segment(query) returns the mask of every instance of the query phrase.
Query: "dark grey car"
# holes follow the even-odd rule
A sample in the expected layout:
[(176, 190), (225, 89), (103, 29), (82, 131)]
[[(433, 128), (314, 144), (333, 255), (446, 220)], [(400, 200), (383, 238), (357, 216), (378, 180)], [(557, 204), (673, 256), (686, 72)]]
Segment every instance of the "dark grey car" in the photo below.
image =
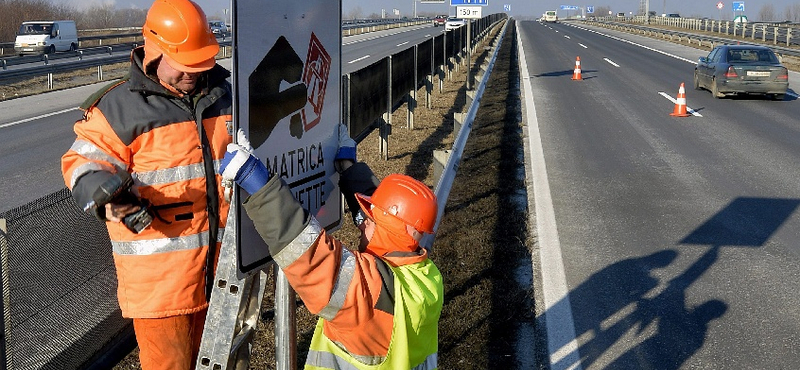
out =
[(706, 57), (700, 57), (694, 72), (694, 89), (709, 89), (715, 98), (738, 93), (771, 95), (774, 100), (783, 100), (788, 88), (788, 70), (781, 63), (773, 51), (769, 47), (752, 45), (723, 45), (715, 47)]

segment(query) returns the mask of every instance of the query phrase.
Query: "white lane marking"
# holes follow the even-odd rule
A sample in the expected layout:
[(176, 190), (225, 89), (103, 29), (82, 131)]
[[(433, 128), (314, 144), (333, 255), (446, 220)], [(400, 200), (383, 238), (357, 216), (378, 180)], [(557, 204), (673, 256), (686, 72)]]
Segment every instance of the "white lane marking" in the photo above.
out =
[(570, 24), (570, 26), (586, 31), (590, 32), (622, 42), (626, 43), (643, 48), (677, 59), (696, 65), (698, 61), (695, 61), (679, 56), (672, 54), (653, 48), (624, 39), (597, 31), (577, 26)]
[(13, 126), (31, 121), (56, 115), (61, 114), (75, 110), (80, 108), (74, 107), (54, 112), (32, 117), (17, 121), (4, 124), (0, 124), (0, 128), (5, 128)]
[(619, 68), (620, 66), (608, 58), (603, 58), (605, 61), (614, 66)]
[(586, 49), (587, 49), (589, 48), (585, 45), (581, 43), (579, 43), (580, 46)]
[(565, 38), (570, 39), (571, 39), (571, 37), (567, 35), (564, 35)]
[(533, 90), (524, 52), (520, 29), (517, 28), (520, 70), (523, 86), (525, 117), (527, 127), (531, 174), (533, 191), (527, 194), (534, 194), (534, 205), (535, 213), (531, 214), (535, 219), (538, 238), (546, 325), (551, 369), (556, 370), (566, 369), (583, 370), (581, 361), (569, 296), (569, 290), (566, 281), (560, 245), (542, 145), (533, 97)]
[[(382, 34), (363, 38), (359, 38), (355, 40), (351, 41), (344, 41), (343, 39), (342, 45), (344, 46), (354, 44), (371, 40), (378, 39), (384, 37), (415, 31), (424, 27), (411, 27), (407, 28), (396, 29), (401, 31), (395, 32), (391, 32), (386, 34)], [(358, 36), (356, 35), (352, 36), (348, 36), (344, 38), (355, 38)]]
[[(669, 100), (673, 102), (673, 104), (677, 104), (677, 100), (668, 94), (664, 92), (659, 92), (659, 94), (663, 96)], [(701, 114), (690, 108), (687, 103), (687, 113), (689, 113), (697, 117), (703, 117)]]
[(347, 63), (350, 64), (355, 63), (362, 60), (366, 59), (370, 57), (370, 55), (367, 55), (350, 61)]
[(401, 46), (409, 43), (409, 41), (408, 41), (395, 45), (398, 47), (400, 47)]

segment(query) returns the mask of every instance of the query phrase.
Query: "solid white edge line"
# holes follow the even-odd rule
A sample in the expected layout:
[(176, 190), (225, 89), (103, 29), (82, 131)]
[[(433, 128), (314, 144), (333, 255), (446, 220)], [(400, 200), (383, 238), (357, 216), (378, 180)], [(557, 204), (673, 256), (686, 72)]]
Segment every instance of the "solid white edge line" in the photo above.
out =
[[(658, 92), (658, 93), (672, 102), (674, 103), (672, 104), (677, 104), (677, 100), (668, 94), (664, 92)], [(687, 113), (689, 113), (697, 117), (703, 117), (701, 114), (692, 109), (687, 105)]]
[(5, 128), (32, 121), (35, 120), (52, 116), (60, 114), (79, 109), (80, 108), (75, 107), (62, 110), (41, 115), (24, 119), (17, 121), (4, 124), (0, 124), (0, 128)]
[(566, 281), (551, 194), (549, 188), (549, 183), (533, 97), (533, 91), (522, 45), (521, 34), (517, 27), (520, 72), (524, 93), (525, 117), (527, 124), (530, 165), (535, 207), (535, 219), (539, 248), (542, 273), (542, 285), (550, 362), (552, 370), (568, 369), (583, 370), (580, 357), (569, 296), (569, 291)]
[(581, 43), (579, 43), (580, 46), (586, 49), (587, 49), (589, 48), (585, 45)]

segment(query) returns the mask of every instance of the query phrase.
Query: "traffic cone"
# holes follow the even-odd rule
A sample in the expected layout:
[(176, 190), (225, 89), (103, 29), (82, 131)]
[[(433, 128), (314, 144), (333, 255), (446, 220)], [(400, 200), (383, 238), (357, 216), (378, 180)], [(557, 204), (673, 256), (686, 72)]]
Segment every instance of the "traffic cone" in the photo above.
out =
[(580, 58), (578, 57), (580, 56), (576, 57), (575, 69), (574, 70), (572, 80), (582, 80), (580, 62)]
[(684, 83), (681, 83), (675, 105), (673, 113), (669, 114), (672, 116), (679, 117), (687, 117), (691, 115), (687, 113), (687, 108), (685, 92)]

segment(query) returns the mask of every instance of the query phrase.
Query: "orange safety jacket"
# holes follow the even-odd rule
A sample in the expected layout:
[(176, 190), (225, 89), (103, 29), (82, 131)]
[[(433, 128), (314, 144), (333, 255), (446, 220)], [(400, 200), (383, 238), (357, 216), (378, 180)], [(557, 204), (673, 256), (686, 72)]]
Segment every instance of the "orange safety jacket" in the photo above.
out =
[(84, 117), (75, 124), (76, 141), (61, 159), (64, 179), (79, 207), (89, 204), (96, 189), (116, 171), (128, 171), (134, 179), (133, 192), (150, 205), (156, 216), (150, 226), (138, 234), (130, 231), (122, 223), (106, 222), (112, 246), (118, 281), (118, 297), (123, 316), (133, 318), (157, 318), (197, 312), (207, 307), (207, 298), (219, 248), (227, 218), (228, 206), (220, 189), (221, 176), (217, 175), (217, 169), (232, 138), (231, 112), (232, 108), (231, 86), (226, 80), (231, 74), (219, 65), (204, 73), (197, 86), (199, 92), (190, 96), (182, 96), (145, 75), (142, 66), (143, 51), (141, 47), (133, 50), (129, 75), (121, 81), (93, 95), (81, 108), (85, 110)]
[[(279, 177), (272, 177), (265, 186), (246, 200), (243, 205), (259, 233), (266, 242), (275, 261), (282, 269), (290, 284), (301, 298), (310, 312), (321, 316), (324, 336), (335, 343), (361, 364), (374, 365), (383, 363), (392, 346), (425, 346), (426, 348), (405, 348), (406, 352), (436, 354), (437, 340), (411, 343), (393, 339), (395, 306), (396, 294), (394, 267), (412, 265), (427, 266), (431, 272), (424, 282), (408, 282), (423, 287), (433, 286), (438, 287), (433, 293), (412, 298), (424, 301), (414, 304), (427, 310), (422, 326), (436, 328), (443, 300), (441, 275), (428, 259), (425, 248), (418, 253), (393, 252), (381, 258), (366, 253), (352, 252), (324, 231), (316, 219), (307, 214), (293, 198), (286, 184)], [(404, 338), (415, 338), (412, 334)]]

